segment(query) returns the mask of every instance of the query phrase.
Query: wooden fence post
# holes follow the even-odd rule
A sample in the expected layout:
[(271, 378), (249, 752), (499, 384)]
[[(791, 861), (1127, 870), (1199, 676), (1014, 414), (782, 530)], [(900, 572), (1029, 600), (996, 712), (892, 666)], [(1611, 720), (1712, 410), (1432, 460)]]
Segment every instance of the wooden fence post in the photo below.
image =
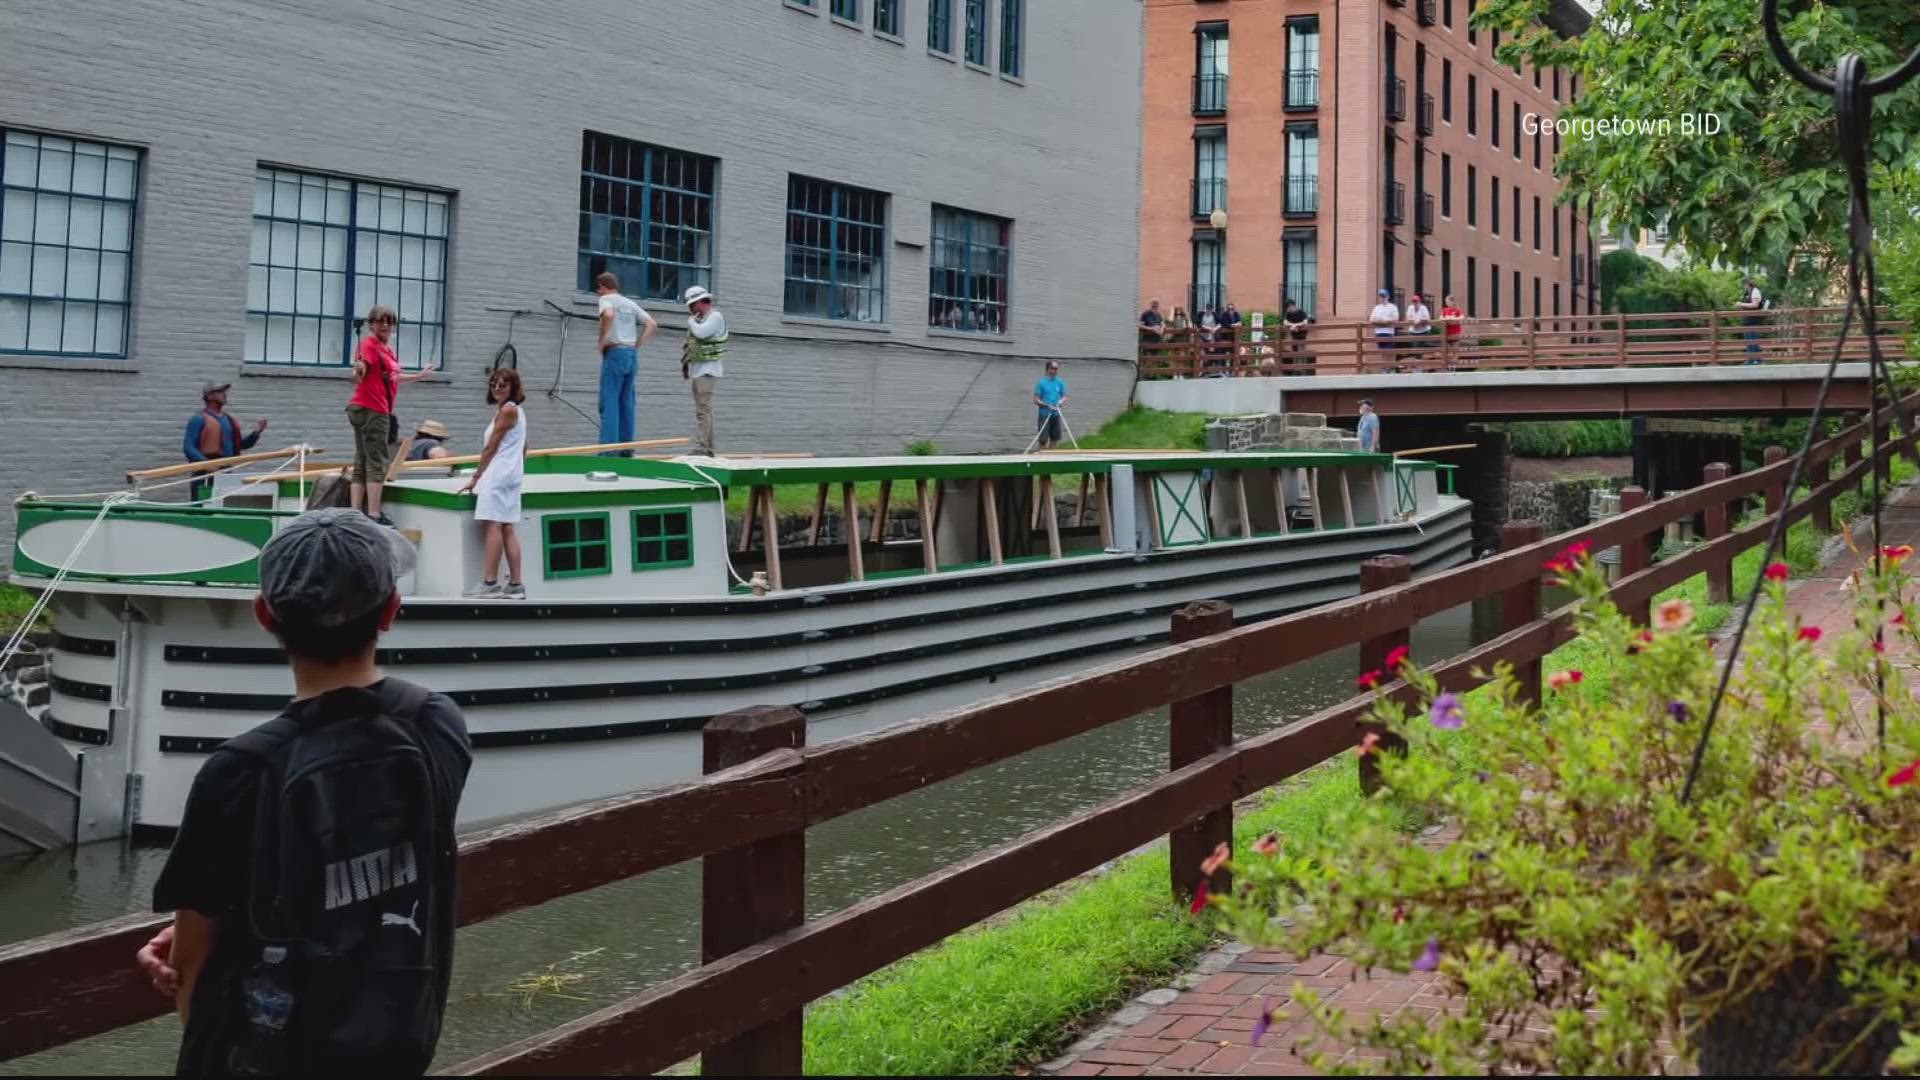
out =
[[(1648, 537), (1643, 531), (1630, 536), (1621, 544), (1620, 574), (1624, 578), (1647, 568), (1650, 562)], [(1620, 496), (1620, 508), (1622, 515), (1643, 506), (1648, 502), (1646, 489), (1631, 485), (1622, 489)], [(1650, 623), (1651, 598), (1625, 605), (1623, 613), (1631, 620), (1643, 625)]]
[[(1808, 463), (1808, 485), (1816, 491), (1832, 479), (1832, 447), (1828, 446), (1816, 446)], [(1831, 498), (1824, 496), (1814, 496), (1811, 514), (1814, 528), (1822, 534), (1834, 533)]]
[[(1711, 561), (1705, 572), (1707, 580), (1708, 600), (1712, 603), (1728, 603), (1731, 599), (1731, 557)], [(1704, 540), (1710, 541), (1726, 535), (1729, 530), (1728, 502), (1717, 498), (1703, 510), (1704, 524)], [(1708, 485), (1727, 479), (1730, 474), (1730, 466), (1723, 462), (1714, 462), (1703, 466), (1702, 483)]]
[[(1514, 631), (1538, 619), (1541, 613), (1542, 580), (1537, 574), (1524, 582), (1503, 591), (1501, 595), (1501, 633)], [(1542, 684), (1542, 659), (1537, 657), (1515, 667), (1515, 676), (1520, 692), (1520, 700), (1536, 708), (1540, 705)], [(1500, 551), (1507, 552), (1537, 542), (1544, 536), (1543, 526), (1538, 521), (1516, 521), (1503, 526), (1500, 533)]]
[[(1386, 589), (1405, 583), (1411, 579), (1411, 563), (1404, 555), (1375, 556), (1362, 562), (1359, 569), (1359, 587), (1362, 594)], [(1385, 683), (1393, 681), (1395, 673), (1385, 670), (1385, 658), (1394, 648), (1409, 645), (1411, 627), (1402, 627), (1360, 642), (1358, 671), (1362, 675), (1379, 670)], [(1360, 733), (1362, 740), (1368, 732), (1378, 736), (1375, 753), (1359, 758), (1359, 778), (1363, 794), (1370, 795), (1379, 788), (1380, 782), (1377, 753), (1404, 752), (1405, 744), (1399, 737), (1363, 720)]]
[[(702, 861), (702, 963), (710, 963), (803, 923), (805, 912), (805, 832), (797, 831), (706, 856)], [(775, 750), (800, 748), (805, 745), (805, 719), (795, 708), (760, 706), (734, 711), (714, 718), (703, 729), (703, 772), (710, 773), (744, 763)], [(796, 1010), (702, 1052), (702, 1072), (707, 1075), (800, 1075), (802, 1067), (802, 1011)]]
[[(1169, 770), (1177, 770), (1229, 746), (1233, 740), (1233, 687), (1228, 685), (1170, 704)], [(1191, 900), (1201, 876), (1200, 865), (1222, 843), (1232, 843), (1232, 807), (1230, 802), (1169, 834), (1171, 883), (1175, 897), (1182, 902)], [(1191, 603), (1172, 613), (1170, 640), (1176, 644), (1214, 635), (1233, 628), (1232, 607), (1224, 601), (1206, 600)], [(1230, 878), (1223, 869), (1207, 879), (1210, 892), (1230, 891)]]
[[(1862, 438), (1848, 438), (1843, 448), (1843, 466), (1848, 469), (1862, 461)], [(1863, 415), (1855, 413), (1843, 418), (1842, 427), (1849, 427), (1861, 423), (1864, 419)], [(1857, 494), (1861, 488), (1863, 478), (1856, 478), (1853, 491)]]
[[(1778, 513), (1783, 509), (1787, 495), (1786, 488), (1786, 477), (1777, 477), (1769, 482), (1764, 491), (1764, 504), (1766, 514), (1770, 516)], [(1776, 445), (1764, 448), (1762, 461), (1763, 467), (1773, 466), (1785, 460), (1788, 452), (1782, 447)]]

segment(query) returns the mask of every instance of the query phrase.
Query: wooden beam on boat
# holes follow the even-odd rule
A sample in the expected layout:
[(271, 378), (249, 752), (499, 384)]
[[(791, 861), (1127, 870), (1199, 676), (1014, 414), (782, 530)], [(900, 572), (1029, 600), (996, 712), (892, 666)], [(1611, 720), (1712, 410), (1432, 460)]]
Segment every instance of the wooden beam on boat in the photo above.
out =
[(759, 486), (750, 487), (748, 503), (743, 516), (741, 530), (736, 549), (738, 553), (744, 553), (750, 550), (750, 543), (763, 488)]
[(853, 581), (864, 581), (862, 543), (862, 533), (858, 516), (858, 506), (853, 482), (842, 483), (843, 521), (843, 533), (847, 542), (850, 576)]
[[(525, 457), (537, 457), (592, 454), (606, 452), (688, 445), (692, 441), (684, 437), (658, 438), (613, 443), (554, 447), (527, 450)], [(403, 463), (402, 469), (438, 468), (477, 463), (481, 455), (471, 454)]]
[(892, 482), (889, 478), (880, 480), (877, 511), (870, 538), (873, 543), (883, 542), (890, 509), (890, 499)]
[(1096, 449), (1054, 448), (1036, 451), (1037, 453), (1051, 455), (1165, 455), (1206, 453), (1208, 451), (1185, 448), (1108, 448)]
[(1152, 474), (1140, 478), (1139, 483), (1144, 487), (1147, 512), (1151, 532), (1150, 549), (1157, 549), (1163, 546), (1160, 516), (1157, 507), (1157, 495)]
[(991, 562), (995, 566), (1003, 565), (1004, 561), (997, 491), (997, 479), (992, 477), (984, 477), (979, 481), (982, 504), (982, 513), (984, 520)]
[(1112, 531), (1111, 492), (1111, 483), (1108, 476), (1096, 473), (1093, 478), (1095, 494), (1095, 498), (1099, 505), (1098, 523), (1101, 543), (1103, 550), (1111, 549), (1115, 544)]
[(1054, 499), (1053, 474), (1045, 474), (1040, 477), (1041, 498), (1044, 503), (1044, 517), (1050, 557), (1056, 559), (1061, 557), (1062, 551), (1060, 539), (1057, 506)]
[(937, 552), (932, 519), (932, 510), (927, 489), (927, 481), (923, 478), (917, 478), (915, 482), (917, 509), (920, 522), (921, 543), (924, 571), (929, 575), (938, 571)]
[(129, 483), (160, 479), (257, 462), (298, 456), (303, 452), (313, 454), (323, 452), (322, 448), (298, 445), (279, 450), (255, 452), (239, 455), (140, 470), (129, 470), (125, 475)]
[(402, 437), (395, 449), (384, 477), (383, 484), (394, 480), (405, 463), (413, 441), (412, 436)]
[(809, 527), (807, 539), (807, 546), (812, 547), (817, 545), (828, 496), (829, 487), (828, 483), (820, 483), (818, 487)]
[(1351, 495), (1348, 469), (1343, 467), (1336, 470), (1338, 476), (1345, 528), (1352, 528), (1356, 525)]
[(1031, 500), (1031, 508), (1029, 530), (1035, 529), (1040, 526), (1040, 510), (1042, 483), (1042, 477), (1034, 477), (1029, 481)]
[(1318, 478), (1319, 470), (1315, 468), (1302, 469), (1306, 476), (1312, 522), (1315, 531), (1323, 531), (1325, 526), (1319, 491)]
[(1251, 539), (1254, 534), (1253, 523), (1251, 517), (1250, 506), (1244, 481), (1245, 469), (1234, 470), (1233, 476), (1240, 530), (1243, 539)]
[(1279, 533), (1283, 536), (1290, 534), (1290, 528), (1285, 478), (1286, 470), (1280, 467), (1275, 467), (1270, 470), (1270, 478), (1277, 514)]
[(763, 545), (768, 576), (772, 590), (777, 591), (783, 588), (783, 582), (780, 559), (779, 532), (772, 486), (763, 486), (756, 489), (762, 492), (759, 501), (762, 517)]
[(1076, 509), (1073, 523), (1076, 528), (1083, 526), (1086, 513), (1090, 482), (1093, 474), (1083, 472), (1080, 476), (1078, 495), (1076, 502)]
[(1479, 444), (1475, 443), (1467, 443), (1463, 444), (1453, 444), (1416, 448), (1391, 452), (1394, 458), (1406, 457), (1421, 454), (1460, 450), (1477, 449)]
[[(772, 452), (751, 452), (725, 453), (714, 455), (722, 459), (765, 459), (769, 460), (784, 459), (810, 459), (816, 456), (811, 452), (789, 451), (776, 451)], [(688, 442), (685, 438), (678, 442)]]

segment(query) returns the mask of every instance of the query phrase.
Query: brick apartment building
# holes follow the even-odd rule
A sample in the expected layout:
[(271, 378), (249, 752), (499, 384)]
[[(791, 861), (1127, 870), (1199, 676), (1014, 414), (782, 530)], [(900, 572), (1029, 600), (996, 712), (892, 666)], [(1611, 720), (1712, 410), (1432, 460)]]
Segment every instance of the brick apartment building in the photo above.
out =
[[(1565, 72), (1503, 66), (1492, 57), (1501, 35), (1468, 27), (1473, 0), (1146, 0), (1141, 271), (1142, 296), (1194, 310), (1231, 301), (1244, 311), (1277, 311), (1289, 294), (1320, 320), (1366, 318), (1379, 287), (1394, 289), (1397, 302), (1418, 291), (1438, 313), (1438, 298), (1450, 291), (1472, 318), (1488, 319), (1592, 313), (1599, 302), (1590, 221), (1577, 207), (1555, 205), (1561, 188), (1552, 171), (1562, 140), (1546, 126), (1580, 88)], [(1548, 23), (1563, 35), (1584, 32), (1590, 17), (1574, 0), (1554, 0)]]

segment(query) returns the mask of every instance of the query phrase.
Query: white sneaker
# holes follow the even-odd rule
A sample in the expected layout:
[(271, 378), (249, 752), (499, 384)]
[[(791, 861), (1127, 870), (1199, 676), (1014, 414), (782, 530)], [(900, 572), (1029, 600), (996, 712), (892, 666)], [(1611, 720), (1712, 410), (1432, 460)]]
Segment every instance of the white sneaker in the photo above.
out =
[(490, 583), (483, 581), (463, 594), (463, 598), (482, 599), (494, 599), (501, 598), (503, 594), (503, 587), (498, 583)]
[(515, 600), (523, 600), (528, 597), (523, 583), (508, 583), (500, 594), (504, 599)]

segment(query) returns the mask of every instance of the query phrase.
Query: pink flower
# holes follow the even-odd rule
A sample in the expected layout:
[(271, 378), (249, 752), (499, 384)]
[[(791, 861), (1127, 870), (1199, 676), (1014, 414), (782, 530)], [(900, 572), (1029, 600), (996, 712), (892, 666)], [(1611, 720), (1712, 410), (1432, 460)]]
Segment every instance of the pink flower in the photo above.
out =
[(1255, 841), (1252, 848), (1255, 853), (1270, 857), (1278, 854), (1281, 848), (1281, 841), (1277, 834), (1269, 833)]
[(1661, 603), (1655, 610), (1653, 617), (1654, 626), (1663, 631), (1672, 631), (1680, 629), (1688, 624), (1694, 616), (1694, 607), (1684, 599), (1673, 599)]
[(1887, 783), (1888, 787), (1900, 787), (1913, 783), (1920, 775), (1920, 759), (1917, 759), (1888, 776)]
[(1419, 957), (1413, 962), (1412, 971), (1429, 972), (1437, 970), (1440, 962), (1440, 948), (1437, 938), (1430, 938)]
[(1392, 920), (1396, 925), (1404, 922), (1406, 917), (1404, 906), (1397, 903), (1392, 914)]
[(1876, 640), (1871, 643), (1873, 651), (1877, 653), (1885, 653), (1886, 647), (1884, 640)]
[(1790, 572), (1787, 565), (1781, 561), (1768, 564), (1764, 571), (1764, 577), (1770, 581), (1786, 581)]
[(1913, 554), (1915, 549), (1912, 545), (1903, 544), (1883, 547), (1879, 550), (1882, 557), (1891, 567), (1898, 567), (1905, 559)]
[(1906, 619), (1903, 612), (1895, 615), (1889, 624), (1896, 626), (1902, 626), (1906, 625)]
[(1577, 561), (1586, 557), (1591, 548), (1591, 541), (1582, 540), (1569, 545), (1561, 554), (1565, 558), (1571, 561)]
[(1203, 861), (1200, 867), (1203, 874), (1210, 877), (1220, 866), (1228, 861), (1231, 856), (1230, 846), (1224, 842), (1217, 845), (1212, 854)]
[(1373, 670), (1360, 675), (1356, 680), (1356, 685), (1363, 689), (1373, 689), (1380, 685), (1383, 677), (1381, 671)]
[(1367, 732), (1356, 749), (1357, 756), (1363, 758), (1369, 756), (1375, 752), (1381, 740), (1379, 734), (1375, 732)]
[(1816, 626), (1804, 626), (1798, 629), (1797, 636), (1798, 640), (1814, 643), (1818, 642), (1822, 636), (1822, 630)]
[(1393, 647), (1387, 655), (1384, 662), (1384, 669), (1388, 671), (1398, 670), (1410, 657), (1410, 648), (1404, 645)]
[(1548, 686), (1553, 690), (1558, 691), (1583, 681), (1584, 677), (1583, 671), (1575, 669), (1552, 672), (1548, 675), (1547, 680)]
[(1190, 914), (1197, 915), (1208, 905), (1209, 893), (1207, 879), (1203, 877), (1198, 883), (1189, 910)]

